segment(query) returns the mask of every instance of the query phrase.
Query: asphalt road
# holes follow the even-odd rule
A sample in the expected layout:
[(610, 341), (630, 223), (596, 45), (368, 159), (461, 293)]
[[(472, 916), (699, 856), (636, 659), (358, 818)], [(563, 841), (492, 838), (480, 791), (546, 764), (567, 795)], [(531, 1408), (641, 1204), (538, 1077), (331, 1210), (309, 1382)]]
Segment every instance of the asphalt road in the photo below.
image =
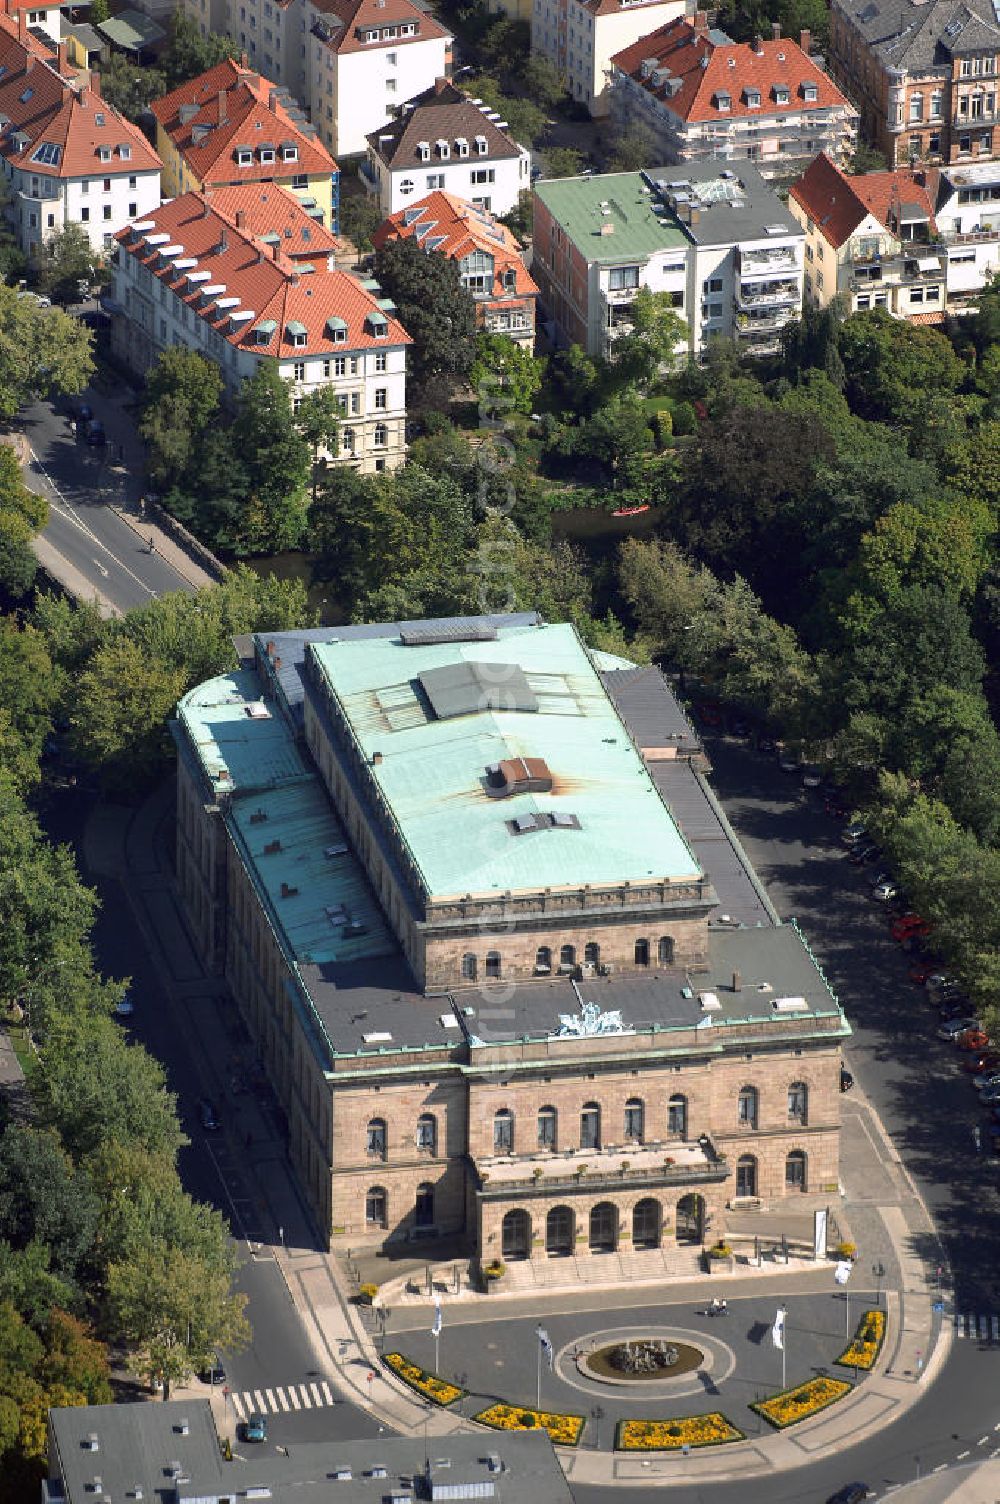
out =
[[(77, 441), (71, 429), (68, 407), (60, 411), (50, 402), (37, 402), (23, 411), (21, 425), (33, 452), (25, 477), (26, 484), (49, 501), (50, 520), (42, 536), (92, 587), (122, 611), (145, 603), (158, 594), (193, 588), (158, 554), (149, 555), (137, 534), (111, 509), (110, 502), (136, 501), (142, 464), (130, 419), (119, 401), (88, 391), (79, 400), (88, 402), (105, 425), (110, 444), (95, 449)], [(128, 470), (111, 462), (119, 453), (124, 445)]]

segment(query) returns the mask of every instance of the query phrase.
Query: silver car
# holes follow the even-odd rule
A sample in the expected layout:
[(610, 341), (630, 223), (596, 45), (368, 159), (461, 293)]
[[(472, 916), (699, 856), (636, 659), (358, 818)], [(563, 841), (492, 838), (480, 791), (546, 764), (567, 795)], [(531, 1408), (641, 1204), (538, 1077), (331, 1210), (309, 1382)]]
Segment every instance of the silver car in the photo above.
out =
[(944, 1021), (937, 1030), (937, 1038), (948, 1041), (953, 1041), (968, 1030), (979, 1028), (979, 1022), (975, 1018), (963, 1017)]

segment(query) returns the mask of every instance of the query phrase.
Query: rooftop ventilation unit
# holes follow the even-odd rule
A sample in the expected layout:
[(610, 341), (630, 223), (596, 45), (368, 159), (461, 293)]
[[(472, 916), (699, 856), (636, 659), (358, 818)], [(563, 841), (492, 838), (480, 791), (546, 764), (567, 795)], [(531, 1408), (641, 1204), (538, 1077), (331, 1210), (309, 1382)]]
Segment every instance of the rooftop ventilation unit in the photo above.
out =
[(97, 1433), (89, 1433), (82, 1443), (82, 1449), (97, 1453), (99, 1449), (99, 1439)]
[(699, 1004), (703, 1012), (714, 1012), (721, 1010), (721, 1004), (717, 995), (713, 992), (703, 992), (698, 994), (698, 998)]
[(367, 1045), (375, 1045), (391, 1043), (393, 1037), (391, 1032), (381, 1031), (369, 1032), (363, 1035), (363, 1042)]
[(774, 999), (772, 1003), (772, 1009), (777, 1014), (783, 1014), (800, 1013), (809, 1009), (807, 998), (799, 996), (788, 996)]
[(522, 793), (550, 793), (554, 784), (551, 773), (543, 758), (522, 758), (506, 759), (498, 763), (489, 765), (486, 770), (488, 790), (492, 797), (503, 798)]
[(249, 702), (245, 707), (245, 713), (248, 718), (257, 720), (270, 719), (270, 712), (266, 704), (262, 701)]

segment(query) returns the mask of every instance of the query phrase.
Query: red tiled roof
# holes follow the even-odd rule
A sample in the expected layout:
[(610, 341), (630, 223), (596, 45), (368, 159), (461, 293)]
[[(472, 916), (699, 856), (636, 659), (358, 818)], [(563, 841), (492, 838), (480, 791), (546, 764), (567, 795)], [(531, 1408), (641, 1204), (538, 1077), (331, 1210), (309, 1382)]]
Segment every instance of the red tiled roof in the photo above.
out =
[[(8, 122), (0, 136), (0, 153), (8, 163), (49, 178), (64, 179), (159, 170), (160, 159), (139, 128), (102, 100), (98, 91), (82, 83), (72, 84), (61, 78), (55, 66), (41, 60), (33, 42), (21, 39), (7, 17), (0, 17), (0, 113)], [(45, 144), (52, 145), (51, 161), (35, 161), (36, 152)], [(101, 160), (101, 148), (110, 150), (110, 158)], [(23, 147), (15, 146), (15, 138), (26, 138)]]
[[(391, 216), (375, 232), (373, 243), (376, 249), (395, 239), (417, 239), (428, 251), (435, 250), (457, 261), (478, 249), (494, 256), (495, 281), (490, 297), (537, 296), (538, 288), (525, 267), (517, 241), (509, 229), (490, 214), (453, 195), (438, 190)], [(515, 288), (509, 289), (503, 285), (503, 272), (513, 268), (516, 278)]]
[[(229, 58), (150, 105), (155, 118), (200, 182), (232, 181), (234, 175), (248, 182), (273, 179), (282, 167), (287, 173), (332, 174), (337, 170), (333, 158), (305, 120), (296, 120), (289, 111), (299, 109), (291, 96), (253, 70)], [(260, 162), (255, 149), (266, 142), (276, 148), (277, 158), (274, 164)], [(298, 156), (294, 162), (283, 163), (279, 154), (284, 141), (295, 144)], [(238, 165), (235, 154), (240, 145), (254, 148), (251, 165)]]
[[(806, 106), (811, 110), (837, 108), (856, 113), (832, 81), (793, 40), (783, 38), (759, 43), (759, 52), (750, 44), (716, 45), (706, 33), (698, 30), (687, 20), (677, 19), (635, 42), (611, 58), (613, 64), (661, 102), (664, 109), (686, 122), (704, 122), (750, 116), (759, 119), (803, 110), (803, 84), (816, 85), (817, 99)], [(654, 86), (652, 75), (643, 78), (642, 63), (648, 59), (671, 76)], [(759, 90), (760, 107), (749, 106), (744, 90)], [(788, 104), (778, 104), (773, 90), (783, 87), (788, 91)], [(723, 93), (731, 100), (729, 109), (720, 109), (716, 98)]]
[(802, 176), (790, 187), (789, 194), (806, 212), (833, 248), (839, 249), (870, 213), (893, 234), (898, 234), (898, 211), (904, 205), (915, 205), (924, 210), (933, 229), (933, 201), (924, 183), (910, 169), (899, 169), (848, 177), (823, 153), (818, 156)]
[[(375, 49), (377, 44), (394, 48), (434, 38), (451, 39), (451, 34), (430, 14), (409, 0), (311, 0), (312, 8), (331, 31), (325, 42), (331, 50), (340, 53)], [(379, 39), (379, 43), (361, 41), (360, 33), (399, 26), (408, 23), (417, 23), (415, 34)]]
[(334, 255), (344, 244), (321, 223), (311, 217), (293, 192), (275, 183), (251, 184), (214, 188), (208, 196), (212, 208), (254, 237), (277, 236), (281, 254), (291, 260), (312, 259)]
[[(411, 343), (398, 318), (380, 308), (377, 298), (350, 273), (328, 270), (321, 259), (313, 272), (306, 271), (301, 261), (289, 259), (215, 208), (215, 199), (192, 191), (162, 206), (141, 223), (141, 231), (129, 226), (116, 236), (124, 254), (134, 255), (235, 347), (287, 359), (319, 354), (338, 354), (367, 347), (382, 348)], [(307, 330), (307, 344), (298, 348), (289, 340), (289, 325), (297, 322)], [(265, 343), (250, 340), (250, 332), (269, 320), (276, 326)], [(387, 322), (387, 335), (378, 338), (365, 326), (369, 314)], [(335, 340), (327, 326), (331, 318), (346, 323), (346, 340)], [(248, 310), (253, 316), (232, 327), (232, 314)], [(215, 289), (209, 302), (202, 308), (200, 287)], [(160, 263), (161, 250), (173, 246), (166, 265)], [(166, 240), (150, 245), (149, 236), (167, 236)], [(192, 283), (188, 279), (192, 273), (208, 274)], [(233, 299), (232, 304), (219, 308), (218, 299)], [(179, 259), (189, 264), (179, 269), (174, 263)]]

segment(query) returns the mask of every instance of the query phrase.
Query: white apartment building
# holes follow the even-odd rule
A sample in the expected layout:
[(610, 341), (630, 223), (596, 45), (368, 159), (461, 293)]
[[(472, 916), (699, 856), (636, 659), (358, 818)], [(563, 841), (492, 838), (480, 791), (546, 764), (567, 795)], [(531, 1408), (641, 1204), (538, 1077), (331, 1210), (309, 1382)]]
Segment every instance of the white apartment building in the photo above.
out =
[(370, 285), (333, 268), (332, 237), (312, 220), (292, 193), (270, 183), (205, 194), (191, 192), (171, 201), (119, 234), (115, 279), (112, 340), (118, 355), (140, 374), (152, 367), (162, 349), (179, 343), (217, 362), (232, 396), (265, 358), (277, 362), (280, 375), (293, 385), (293, 404), (318, 387), (333, 386), (342, 416), (338, 453), (328, 458), (368, 473), (394, 468), (405, 459), (406, 355), (409, 336)]
[(368, 136), (368, 155), (361, 174), (369, 193), (377, 197), (382, 216), (387, 217), (430, 192), (442, 191), (502, 217), (516, 207), (519, 193), (531, 187), (531, 153), (512, 138), (499, 114), (464, 93), (442, 77), (431, 89), (404, 104), (401, 116)]
[(979, 294), (988, 279), (1000, 272), (1000, 163), (994, 160), (941, 168), (937, 191), (936, 224), (947, 251), (947, 300), (949, 313), (973, 312)]
[(23, 13), (17, 24), (4, 17), (0, 32), (0, 113), (7, 123), (0, 138), (0, 157), (7, 180), (10, 200), (5, 212), (22, 250), (28, 251), (42, 240), (62, 230), (67, 223), (77, 223), (87, 232), (96, 257), (105, 253), (122, 226), (160, 203), (160, 159), (140, 130), (101, 99), (99, 75), (68, 80), (58, 70), (65, 62), (63, 50), (50, 62), (45, 49), (27, 32)]
[(616, 336), (631, 329), (630, 309), (639, 287), (667, 295), (688, 329), (679, 351), (700, 355), (713, 335), (734, 338), (747, 354), (769, 354), (780, 348), (780, 330), (801, 312), (804, 233), (751, 163), (741, 163), (735, 171), (710, 162), (681, 168), (546, 181), (535, 184), (533, 275), (558, 342), (580, 344), (591, 356), (608, 356)]
[(531, 23), (531, 49), (548, 57), (565, 76), (571, 96), (586, 106), (592, 116), (606, 116), (610, 109), (609, 79), (614, 55), (666, 23), (685, 14), (687, 0), (533, 0)]

